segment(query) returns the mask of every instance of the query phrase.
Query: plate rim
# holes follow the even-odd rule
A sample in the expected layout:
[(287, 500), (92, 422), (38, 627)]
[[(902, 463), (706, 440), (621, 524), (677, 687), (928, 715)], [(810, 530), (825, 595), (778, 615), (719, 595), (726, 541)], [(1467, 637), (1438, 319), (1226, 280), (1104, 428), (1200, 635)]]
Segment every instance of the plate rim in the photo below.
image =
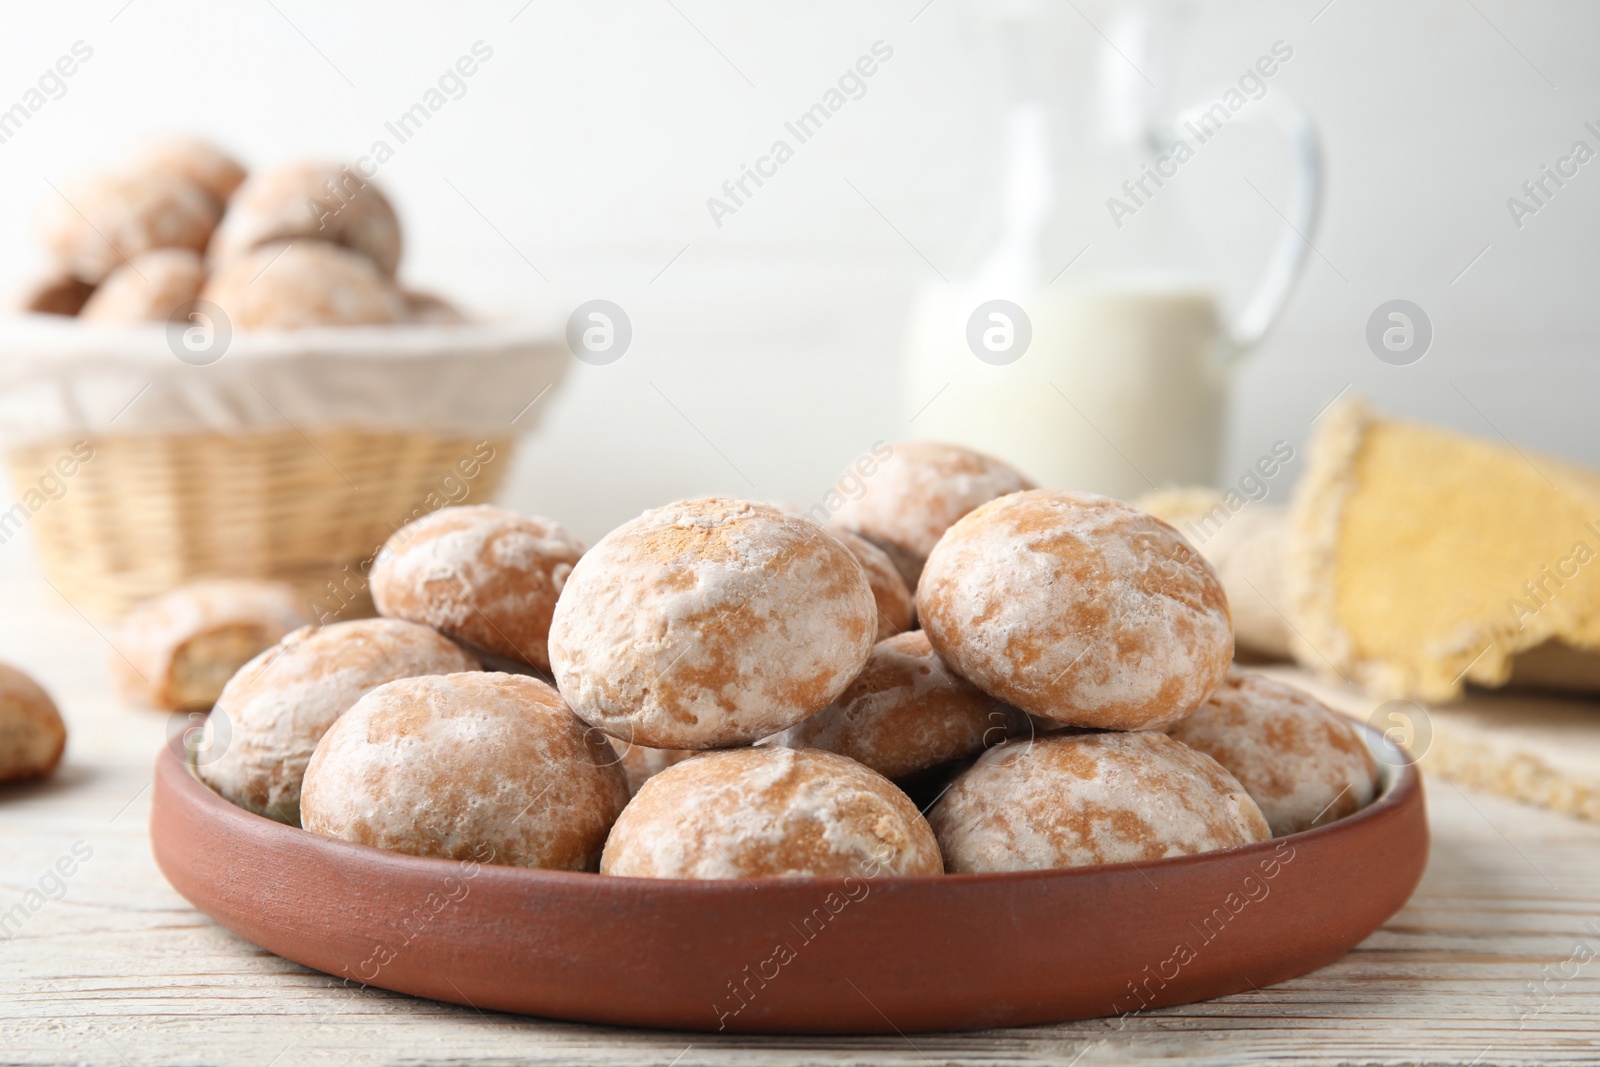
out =
[[(962, 887), (1088, 877), (1119, 872), (1170, 871), (1215, 860), (1216, 856), (1244, 857), (1273, 854), (1284, 843), (1312, 842), (1384, 818), (1406, 806), (1423, 786), (1417, 761), (1410, 752), (1392, 743), (1372, 725), (1354, 722), (1372, 754), (1379, 774), (1379, 789), (1373, 800), (1356, 812), (1320, 826), (1225, 849), (1139, 861), (1026, 870), (928, 875), (874, 875), (871, 882), (876, 888), (903, 885), (946, 885)], [(330, 837), (264, 817), (232, 803), (199, 778), (184, 746), (186, 731), (169, 738), (158, 754), (156, 772), (175, 772), (185, 797), (228, 821), (308, 847), (340, 852), (403, 870), (453, 870), (466, 860), (415, 855)], [(856, 876), (792, 876), (698, 879), (656, 878), (525, 867), (479, 861), (480, 873), (554, 886), (608, 885), (640, 892), (701, 893), (714, 891), (759, 892), (766, 888), (806, 886), (839, 888)]]
[[(1361, 811), (1323, 827), (1230, 849), (1150, 861), (1028, 871), (848, 878), (654, 879), (535, 869), (404, 854), (330, 838), (255, 815), (221, 798), (183, 764), (181, 741), (171, 739), (158, 756), (150, 830), (156, 865), (197, 910), (245, 941), (343, 983), (489, 1010), (589, 1024), (690, 1032), (786, 1035), (953, 1031), (1124, 1016), (1122, 980), (1145, 981), (1123, 963), (1161, 959), (1176, 940), (1202, 946), (1153, 989), (1146, 985), (1134, 1011), (1191, 1003), (1287, 981), (1336, 961), (1382, 926), (1411, 899), (1428, 865), (1430, 836), (1421, 777), (1409, 756), (1397, 758), (1377, 730), (1362, 731), (1380, 764), (1380, 795)], [(777, 933), (804, 973), (752, 1012), (721, 1010), (726, 991)], [(1236, 916), (1276, 872), (1303, 851), (1311, 866), (1294, 863), (1288, 897), (1273, 889), (1264, 919), (1212, 955), (1209, 917), (1184, 916), (1189, 904), (1212, 896)], [(870, 929), (812, 950), (813, 934), (793, 925), (796, 916), (843, 912), (827, 898), (869, 899), (861, 883), (869, 883), (876, 919)], [(874, 986), (871, 1012), (839, 980), (857, 966), (887, 962), (894, 985)], [(454, 881), (461, 909), (437, 901), (414, 932), (410, 915)], [(974, 954), (959, 979), (948, 974), (951, 950)], [(950, 922), (990, 907), (1001, 925)], [(467, 906), (467, 878), (485, 894)], [(1055, 926), (1058, 932), (1039, 938), (1026, 931)]]

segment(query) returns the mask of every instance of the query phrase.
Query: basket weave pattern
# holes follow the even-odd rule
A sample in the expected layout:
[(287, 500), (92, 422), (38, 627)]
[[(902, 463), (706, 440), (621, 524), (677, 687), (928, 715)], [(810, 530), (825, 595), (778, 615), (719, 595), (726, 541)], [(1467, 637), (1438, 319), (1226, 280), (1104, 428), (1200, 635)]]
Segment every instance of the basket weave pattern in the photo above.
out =
[[(115, 618), (140, 601), (200, 576), (257, 577), (285, 579), (315, 597), (329, 580), (371, 558), (395, 528), (445, 503), (489, 502), (509, 465), (513, 446), (510, 438), (489, 438), (493, 459), (483, 462), (485, 439), (418, 432), (385, 432), (345, 429), (302, 432), (292, 430), (236, 434), (126, 435), (89, 438), (95, 456), (66, 481), (66, 491), (33, 514), (29, 525), (46, 578), (75, 606), (91, 614)], [(9, 452), (8, 461), (19, 494), (35, 485), (75, 443), (66, 439), (32, 443)], [(464, 460), (476, 475), (463, 474)]]

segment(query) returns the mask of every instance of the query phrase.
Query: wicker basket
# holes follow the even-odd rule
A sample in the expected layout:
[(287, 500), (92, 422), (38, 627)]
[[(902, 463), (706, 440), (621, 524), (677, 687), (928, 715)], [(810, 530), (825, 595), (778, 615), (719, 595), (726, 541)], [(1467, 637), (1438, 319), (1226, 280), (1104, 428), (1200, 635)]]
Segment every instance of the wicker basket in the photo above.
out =
[[(512, 440), (344, 430), (333, 432), (111, 437), (86, 441), (95, 453), (64, 485), (62, 495), (45, 503), (29, 522), (45, 576), (71, 603), (93, 614), (114, 618), (146, 598), (200, 576), (244, 576), (286, 579), (335, 610), (350, 599), (359, 613), (363, 566), (396, 528), (440, 504), (491, 500), (511, 459)], [(13, 450), (7, 457), (18, 496), (32, 489), (77, 442), (40, 442)]]
[(365, 565), (397, 527), (445, 504), (490, 502), (510, 466), (514, 436), (532, 429), (538, 413), (529, 402), (560, 379), (568, 354), (535, 335), (502, 331), (326, 331), (310, 336), (242, 337), (216, 366), (192, 367), (175, 360), (160, 336), (99, 334), (79, 328), (11, 347), (18, 359), (0, 379), (0, 419), (8, 432), (7, 458), (20, 506), (0, 514), (0, 541), (26, 526), (38, 549), (43, 575), (74, 607), (113, 619), (141, 600), (196, 577), (269, 576), (303, 588), (315, 616), (319, 604), (345, 618), (363, 610)]

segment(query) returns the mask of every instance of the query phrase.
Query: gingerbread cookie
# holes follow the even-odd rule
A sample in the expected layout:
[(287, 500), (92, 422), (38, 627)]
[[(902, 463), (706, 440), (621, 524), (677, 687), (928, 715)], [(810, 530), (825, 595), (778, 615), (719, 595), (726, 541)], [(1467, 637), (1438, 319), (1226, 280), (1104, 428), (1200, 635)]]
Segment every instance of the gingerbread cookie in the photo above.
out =
[(872, 877), (878, 874), (937, 875), (942, 871), (937, 844), (929, 827), (910, 800), (889, 781), (846, 757), (822, 751), (763, 747), (705, 753), (668, 768), (647, 781), (618, 820), (607, 841), (600, 868), (603, 874), (637, 877), (699, 879), (790, 877)]
[(574, 566), (558, 601), (549, 632), (550, 659), (559, 687), (579, 716), (617, 738), (655, 748), (712, 748), (746, 743), (782, 730), (826, 706), (856, 676), (871, 650), (877, 623), (875, 602), (862, 569), (846, 548), (816, 525), (767, 505), (714, 497), (680, 502), (650, 511), (609, 533)]
[(1004, 496), (973, 511), (950, 528), (928, 560), (918, 592), (918, 616), (935, 650), (956, 672), (985, 691), (1032, 714), (1077, 726), (1111, 729), (1156, 728), (1188, 715), (1224, 680), (1231, 662), (1233, 641), (1230, 616), (1222, 585), (1211, 567), (1171, 526), (1124, 502), (1089, 494), (1033, 490)]
[(1377, 792), (1377, 765), (1356, 724), (1302, 690), (1260, 675), (1234, 673), (1191, 715), (1166, 729), (1169, 736), (1215, 759), (1238, 779), (1262, 810), (1275, 836), (1294, 833), (1343, 818), (1370, 803)]
[(1271, 834), (1264, 816), (1237, 780), (1212, 759), (1152, 730), (1122, 733), (1054, 734), (1025, 744), (992, 749), (954, 783), (928, 816), (943, 850), (946, 869), (952, 873), (1033, 870), (1152, 860), (1234, 847), (1267, 839)]

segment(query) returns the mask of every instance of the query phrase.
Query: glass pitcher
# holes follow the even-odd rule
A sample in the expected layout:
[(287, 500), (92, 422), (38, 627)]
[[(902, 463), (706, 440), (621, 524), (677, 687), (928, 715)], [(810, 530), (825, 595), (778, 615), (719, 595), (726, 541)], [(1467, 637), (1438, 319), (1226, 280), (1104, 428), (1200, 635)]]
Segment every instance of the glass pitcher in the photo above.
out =
[[(957, 441), (1008, 460), (1045, 487), (1093, 491), (1125, 498), (1171, 484), (1211, 484), (1217, 478), (1231, 368), (1261, 340), (1282, 308), (1314, 240), (1321, 193), (1320, 147), (1313, 125), (1273, 81), (1295, 57), (1291, 42), (1260, 41), (1259, 57), (1201, 101), (1174, 107), (1170, 88), (1190, 16), (1185, 4), (996, 0), (977, 7), (974, 17), (1006, 81), (1007, 115), (999, 239), (970, 276), (929, 286), (916, 300), (907, 332), (902, 398), (913, 436)], [(1283, 223), (1256, 289), (1230, 320), (1220, 308), (1217, 281), (1171, 188), (1230, 124), (1270, 122), (1282, 132), (1292, 160), (1290, 189), (1270, 191)]]

